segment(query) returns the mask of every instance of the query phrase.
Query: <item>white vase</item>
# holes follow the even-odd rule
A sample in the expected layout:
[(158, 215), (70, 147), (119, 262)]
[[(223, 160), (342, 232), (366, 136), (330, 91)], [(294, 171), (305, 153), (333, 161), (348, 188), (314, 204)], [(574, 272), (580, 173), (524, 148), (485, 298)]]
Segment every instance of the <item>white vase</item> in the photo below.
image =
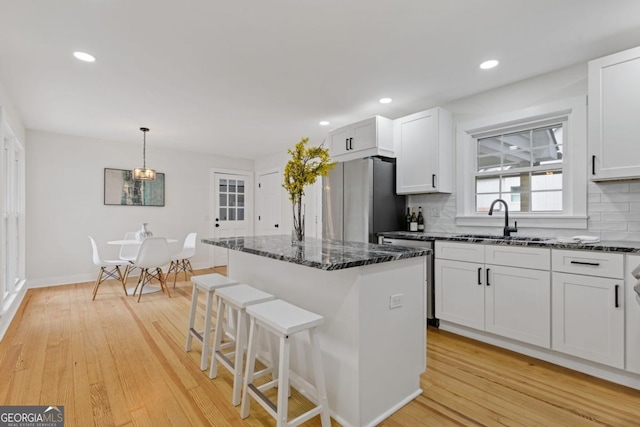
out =
[(147, 227), (148, 223), (143, 223), (142, 228), (138, 231), (136, 233), (136, 238), (138, 241), (142, 241), (149, 237), (153, 237), (153, 232), (149, 231)]

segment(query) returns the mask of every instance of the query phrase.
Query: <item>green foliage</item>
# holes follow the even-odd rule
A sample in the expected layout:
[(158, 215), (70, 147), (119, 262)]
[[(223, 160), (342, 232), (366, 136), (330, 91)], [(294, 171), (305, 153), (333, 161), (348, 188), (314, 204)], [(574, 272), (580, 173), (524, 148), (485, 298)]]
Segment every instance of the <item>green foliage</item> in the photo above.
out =
[(292, 157), (285, 166), (283, 186), (289, 194), (290, 201), (295, 204), (300, 202), (304, 192), (304, 187), (315, 183), (318, 177), (328, 175), (329, 171), (334, 168), (336, 162), (331, 162), (328, 149), (321, 146), (317, 147), (306, 147), (310, 138), (302, 138), (293, 149), (289, 149), (288, 152)]

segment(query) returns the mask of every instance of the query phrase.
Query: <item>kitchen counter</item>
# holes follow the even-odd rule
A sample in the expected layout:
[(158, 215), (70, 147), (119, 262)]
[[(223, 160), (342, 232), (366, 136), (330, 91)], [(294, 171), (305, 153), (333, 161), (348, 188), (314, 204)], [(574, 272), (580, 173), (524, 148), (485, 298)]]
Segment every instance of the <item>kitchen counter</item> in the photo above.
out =
[(519, 237), (517, 233), (512, 235), (513, 240), (491, 239), (479, 237), (464, 237), (462, 233), (425, 233), (415, 232), (397, 231), (395, 232), (386, 232), (378, 233), (379, 236), (396, 239), (426, 241), (434, 240), (455, 241), (473, 243), (509, 246), (518, 246), (547, 247), (553, 249), (563, 249), (593, 251), (631, 253), (640, 254), (640, 242), (626, 241), (602, 241), (590, 244), (584, 243), (577, 244), (573, 243), (563, 243), (554, 238), (536, 237), (543, 240), (532, 241), (522, 240), (518, 240)]
[[(347, 242), (309, 238), (301, 245), (293, 244), (288, 236), (261, 236), (227, 239), (202, 238), (203, 243), (228, 248), (228, 276), (267, 292), (281, 299), (323, 316), (325, 321), (318, 329), (329, 407), (332, 417), (345, 427), (375, 426), (420, 394), (420, 376), (426, 369), (426, 260), (429, 249)], [(308, 338), (294, 335), (292, 341), (291, 368), (294, 373), (313, 384), (314, 378), (307, 362), (309, 355)]]
[(411, 248), (383, 245), (312, 238), (308, 237), (299, 245), (292, 245), (290, 236), (278, 235), (276, 236), (257, 236), (237, 238), (208, 238), (202, 239), (203, 243), (219, 246), (234, 250), (328, 271), (337, 270), (424, 256), (430, 253), (431, 249), (421, 248)]

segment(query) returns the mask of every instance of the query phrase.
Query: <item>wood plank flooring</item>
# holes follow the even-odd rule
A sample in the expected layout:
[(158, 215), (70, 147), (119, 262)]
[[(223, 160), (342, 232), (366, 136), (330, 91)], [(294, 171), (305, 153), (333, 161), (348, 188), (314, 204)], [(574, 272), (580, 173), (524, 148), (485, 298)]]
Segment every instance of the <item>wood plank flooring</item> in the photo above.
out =
[[(140, 304), (133, 297), (125, 297), (118, 282), (110, 281), (102, 284), (95, 301), (91, 301), (92, 282), (29, 290), (22, 305), (0, 345), (0, 405), (65, 405), (66, 426), (272, 426), (276, 423), (263, 409), (254, 403), (249, 419), (239, 418), (239, 408), (231, 405), (232, 376), (224, 369), (219, 369), (219, 377), (212, 381), (199, 368), (200, 346), (196, 341), (190, 353), (184, 351), (191, 292), (190, 282), (178, 281), (175, 291), (170, 284), (171, 298), (161, 293), (143, 295)], [(389, 427), (445, 426), (640, 426), (640, 391), (620, 386), (498, 348), (434, 329), (428, 329), (428, 370), (420, 379), (424, 393), (380, 425)], [(290, 411), (292, 416), (308, 409), (309, 403), (294, 391)], [(305, 425), (320, 426), (319, 418), (315, 418)], [(199, 298), (199, 312), (204, 313), (204, 298)], [(382, 351), (394, 351), (382, 342)], [(202, 269), (198, 274), (215, 271)]]

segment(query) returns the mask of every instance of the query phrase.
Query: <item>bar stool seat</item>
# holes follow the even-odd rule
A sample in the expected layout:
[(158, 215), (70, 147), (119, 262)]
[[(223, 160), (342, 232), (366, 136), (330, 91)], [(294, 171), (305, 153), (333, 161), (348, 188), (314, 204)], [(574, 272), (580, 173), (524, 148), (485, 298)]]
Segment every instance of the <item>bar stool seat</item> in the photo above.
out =
[[(192, 341), (194, 337), (202, 344), (202, 349), (200, 369), (204, 370), (207, 368), (210, 337), (212, 331), (211, 322), (213, 307), (213, 297), (216, 290), (230, 286), (237, 285), (239, 282), (217, 273), (202, 275), (192, 276), (191, 281), (193, 282), (191, 306), (188, 331), (185, 347), (186, 352), (191, 351)], [(197, 309), (198, 290), (207, 293), (207, 301), (205, 307), (204, 328), (202, 332), (195, 330), (195, 320)]]
[[(216, 325), (224, 325), (224, 314), (229, 309), (236, 315), (235, 322), (228, 322), (236, 325), (233, 342), (222, 344), (224, 328), (216, 328), (209, 377), (213, 379), (217, 377), (217, 365), (218, 361), (234, 375), (232, 402), (234, 406), (240, 405), (244, 351), (246, 347), (247, 323), (246, 307), (275, 299), (274, 296), (245, 284), (241, 284), (216, 290), (218, 300)], [(235, 344), (235, 351), (223, 354), (223, 350)], [(234, 356), (234, 363), (229, 359)]]
[[(278, 299), (267, 302), (246, 307), (246, 311), (250, 318), (250, 328), (246, 367), (243, 385), (241, 415), (243, 419), (249, 417), (250, 399), (254, 398), (267, 412), (275, 418), (278, 427), (291, 426), (296, 426), (320, 414), (322, 427), (330, 427), (330, 420), (324, 376), (318, 338), (316, 334), (316, 327), (323, 323), (324, 317)], [(295, 334), (308, 331), (311, 350), (311, 358), (315, 380), (315, 387), (300, 378), (304, 383), (304, 387), (316, 400), (317, 406), (292, 420), (288, 421), (289, 373), (290, 347), (290, 337)], [(278, 378), (259, 386), (253, 385), (254, 377), (255, 361), (257, 349), (257, 328), (266, 330), (279, 338), (279, 366), (277, 372)], [(278, 386), (277, 405), (273, 404), (263, 392), (268, 389)]]

